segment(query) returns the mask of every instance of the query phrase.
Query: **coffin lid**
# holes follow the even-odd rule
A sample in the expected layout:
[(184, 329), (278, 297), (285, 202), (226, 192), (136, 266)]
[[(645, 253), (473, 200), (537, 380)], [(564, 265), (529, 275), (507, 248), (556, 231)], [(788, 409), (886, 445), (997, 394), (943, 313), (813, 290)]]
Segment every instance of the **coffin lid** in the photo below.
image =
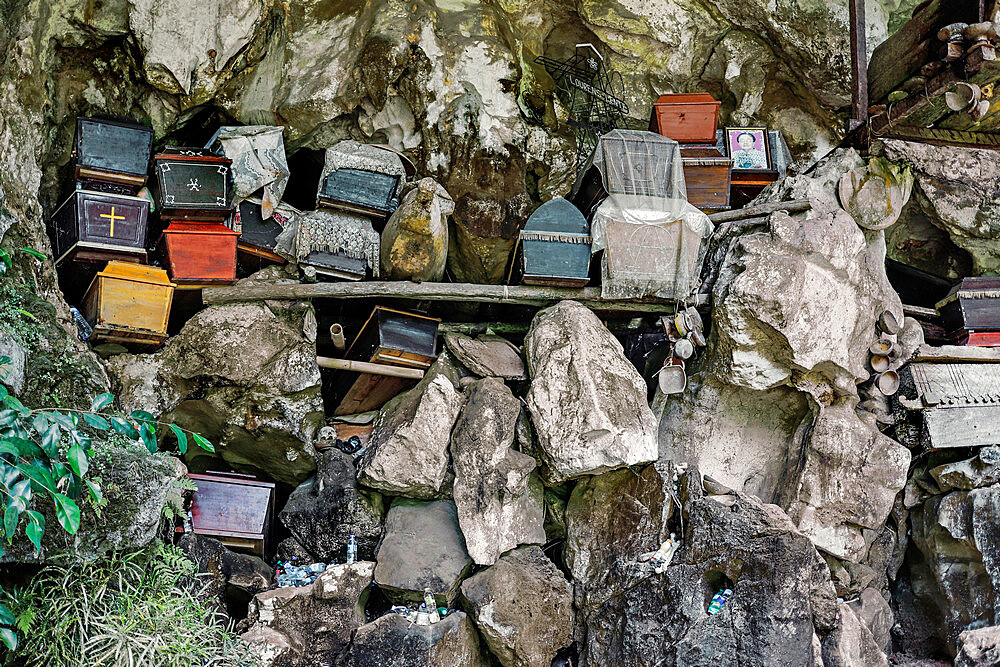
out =
[(231, 164), (232, 160), (224, 156), (220, 156), (205, 148), (189, 147), (179, 147), (167, 146), (162, 152), (155, 155), (153, 160), (171, 160), (197, 162), (205, 162), (225, 164)]
[(586, 219), (574, 205), (562, 197), (557, 197), (541, 205), (528, 219), (522, 231), (527, 232), (551, 232), (555, 233), (589, 235), (590, 227)]
[[(110, 172), (136, 174), (144, 173), (146, 169), (140, 169), (140, 164), (144, 163), (148, 169), (148, 162), (152, 149), (154, 134), (153, 129), (130, 120), (109, 118), (91, 117), (77, 117), (76, 130), (74, 141), (74, 150), (75, 156), (79, 161), (81, 144), (88, 132), (88, 126), (93, 127), (95, 132), (100, 132), (100, 126), (119, 128), (147, 135), (143, 143), (145, 159), (137, 162), (135, 171), (122, 172), (121, 170), (111, 168), (111, 165), (88, 162), (84, 166), (94, 169), (102, 169)], [(101, 162), (100, 157), (97, 162)]]
[(970, 299), (981, 298), (1000, 298), (1000, 277), (972, 277), (963, 279), (953, 287), (945, 298), (936, 304), (937, 310), (960, 298)]
[(661, 95), (655, 103), (655, 105), (678, 105), (701, 104), (710, 104), (718, 106), (722, 103), (717, 101), (708, 93), (673, 93)]
[(1000, 368), (997, 364), (949, 363), (912, 363), (910, 368), (918, 398), (924, 406), (955, 407), (970, 405), (1000, 405)]
[(108, 262), (107, 266), (97, 274), (97, 278), (105, 277), (166, 286), (175, 287), (177, 286), (169, 280), (167, 272), (163, 269), (151, 266), (128, 262), (113, 261)]
[(168, 227), (164, 230), (164, 234), (226, 234), (238, 236), (240, 233), (231, 229), (222, 223), (208, 222), (178, 221), (171, 221)]

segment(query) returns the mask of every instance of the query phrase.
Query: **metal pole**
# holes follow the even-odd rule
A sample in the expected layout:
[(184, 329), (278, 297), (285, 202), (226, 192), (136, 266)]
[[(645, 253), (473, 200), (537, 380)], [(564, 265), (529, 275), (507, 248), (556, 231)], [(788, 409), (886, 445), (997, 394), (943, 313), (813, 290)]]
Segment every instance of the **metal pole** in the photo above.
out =
[(852, 131), (865, 124), (869, 102), (868, 97), (868, 75), (865, 18), (865, 0), (849, 0), (850, 5), (850, 36), (852, 63), (852, 110), (848, 130)]

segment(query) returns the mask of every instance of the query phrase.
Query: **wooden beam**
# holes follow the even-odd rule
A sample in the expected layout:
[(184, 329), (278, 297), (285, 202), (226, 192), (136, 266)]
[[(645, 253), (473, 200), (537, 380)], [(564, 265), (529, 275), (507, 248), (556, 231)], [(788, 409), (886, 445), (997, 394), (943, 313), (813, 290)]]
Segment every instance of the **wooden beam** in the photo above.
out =
[(399, 367), (382, 364), (321, 356), (317, 356), (317, 364), (322, 368), (350, 371), (375, 375), (421, 380), (424, 376), (424, 371), (419, 369)]
[(865, 0), (849, 0), (849, 21), (852, 64), (852, 112), (848, 131), (852, 131), (866, 122), (868, 105), (868, 73), (867, 42), (865, 16)]
[(1000, 348), (949, 345), (939, 346), (934, 346), (923, 344), (918, 347), (914, 356), (910, 361), (915, 363), (920, 362), (951, 363), (1000, 363)]
[(1000, 150), (1000, 133), (975, 132), (964, 130), (955, 130), (895, 125), (876, 134), (870, 131), (868, 135), (869, 140), (878, 139), (895, 139), (946, 146), (952, 146), (996, 150)]
[(807, 199), (779, 202), (770, 202), (745, 208), (719, 212), (707, 216), (715, 225), (731, 221), (740, 220), (767, 215), (779, 211), (785, 211), (789, 213), (796, 213), (811, 210), (811, 202)]
[(920, 318), (929, 319), (935, 319), (939, 317), (939, 313), (936, 309), (903, 304), (903, 311), (904, 315)]
[(406, 281), (363, 281), (359, 282), (325, 282), (309, 284), (293, 283), (220, 287), (206, 287), (203, 292), (203, 301), (206, 305), (265, 300), (298, 300), (318, 298), (351, 299), (381, 298), (421, 301), (446, 301), (506, 304), (543, 307), (565, 300), (575, 300), (595, 310), (632, 311), (656, 313), (674, 312), (675, 302), (667, 299), (649, 298), (638, 300), (607, 300), (602, 298), (600, 287), (568, 288), (533, 286), (511, 286), (461, 283), (417, 283)]

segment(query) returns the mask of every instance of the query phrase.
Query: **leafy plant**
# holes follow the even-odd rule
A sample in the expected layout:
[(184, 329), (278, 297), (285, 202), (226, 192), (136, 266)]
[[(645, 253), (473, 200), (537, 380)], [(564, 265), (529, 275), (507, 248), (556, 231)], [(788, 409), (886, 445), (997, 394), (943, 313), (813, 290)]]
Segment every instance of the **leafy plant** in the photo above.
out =
[(195, 565), (175, 546), (159, 543), (143, 551), (113, 554), (97, 563), (62, 562), (45, 567), (28, 585), (9, 596), (9, 605), (16, 617), (16, 623), (26, 639), (15, 655), (32, 666), (81, 665), (96, 666), (145, 665), (167, 667), (197, 665), (238, 666), (254, 664), (245, 645), (232, 637), (227, 628), (213, 623), (213, 612), (198, 600), (189, 583), (195, 571)]

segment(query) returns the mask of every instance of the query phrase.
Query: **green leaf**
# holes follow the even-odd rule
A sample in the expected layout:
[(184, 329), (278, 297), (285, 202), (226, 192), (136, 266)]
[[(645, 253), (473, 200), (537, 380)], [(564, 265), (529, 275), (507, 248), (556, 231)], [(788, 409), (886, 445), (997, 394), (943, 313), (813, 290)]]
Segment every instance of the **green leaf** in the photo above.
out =
[(6, 365), (10, 363), (11, 363), (11, 358), (8, 356), (0, 356), (0, 366)]
[(50, 458), (54, 459), (58, 458), (58, 450), (61, 437), (61, 430), (57, 424), (51, 424), (44, 434), (42, 440), (42, 447)]
[(18, 506), (22, 512), (26, 510), (32, 495), (30, 480), (21, 480), (14, 485), (11, 489), (9, 499), (9, 504)]
[(3, 604), (0, 604), (0, 624), (7, 625), (13, 625), (16, 623), (16, 619), (10, 608)]
[(0, 249), (0, 263), (5, 264), (5, 269), (3, 270), (11, 269), (13, 265), (12, 259), (10, 254), (8, 251)]
[(6, 436), (0, 439), (0, 453), (8, 453), (16, 456), (31, 457), (39, 458), (45, 455), (42, 449), (32, 442), (26, 439), (17, 437)]
[(11, 628), (0, 628), (0, 639), (7, 648), (12, 651), (16, 650), (18, 645), (18, 638), (16, 633)]
[(14, 504), (8, 504), (4, 513), (4, 530), (9, 542), (11, 540), (16, 532), (20, 513), (19, 508)]
[[(1, 401), (6, 398), (9, 394), (7, 389), (4, 385), (0, 384), (0, 401)], [(4, 364), (0, 364), (1, 367)]]
[(148, 451), (152, 454), (157, 452), (158, 447), (154, 428), (149, 423), (143, 423), (140, 431), (142, 439)]
[(112, 404), (114, 400), (113, 394), (107, 392), (98, 395), (93, 399), (91, 411), (97, 412)]
[(95, 503), (99, 506), (104, 505), (104, 499), (102, 491), (98, 483), (89, 480), (84, 480), (85, 483)]
[(44, 523), (37, 523), (33, 521), (26, 526), (25, 531), (28, 538), (35, 547), (37, 552), (41, 552), (41, 540), (44, 533)]
[(56, 492), (50, 494), (54, 501), (56, 509), (57, 520), (67, 533), (74, 534), (78, 531), (80, 523), (80, 510), (76, 502), (64, 495)]
[(27, 414), (31, 412), (15, 397), (9, 395), (4, 398), (4, 403), (11, 409), (22, 415)]
[(133, 440), (139, 439), (139, 433), (133, 425), (127, 420), (121, 417), (110, 417), (111, 424), (115, 431)]
[(54, 480), (49, 470), (39, 462), (35, 461), (30, 464), (19, 464), (15, 466), (23, 475), (37, 485), (51, 493), (55, 493), (56, 485)]
[(200, 435), (195, 433), (191, 433), (196, 444), (204, 449), (209, 452), (215, 452), (215, 448), (207, 439)]
[(84, 413), (83, 418), (86, 423), (92, 427), (102, 431), (106, 431), (110, 428), (110, 424), (108, 420), (101, 416), (96, 414)]
[(39, 251), (32, 248), (26, 247), (22, 247), (21, 250), (25, 253), (39, 260), (44, 260), (47, 258), (45, 254)]
[(131, 418), (137, 421), (142, 422), (150, 422), (154, 420), (154, 418), (152, 414), (146, 411), (140, 410), (135, 410), (130, 414)]
[(76, 428), (77, 423), (74, 418), (76, 416), (60, 412), (53, 412), (55, 411), (45, 413), (50, 419), (58, 424), (65, 429), (71, 431)]
[(908, 92), (900, 90), (895, 90), (890, 93), (887, 100), (891, 103), (899, 102), (908, 97)]
[(3, 410), (0, 410), (0, 427), (9, 425), (14, 422), (17, 417), (17, 413), (12, 409), (7, 409)]
[(188, 440), (187, 436), (183, 430), (173, 424), (168, 424), (170, 429), (177, 438), (178, 448), (181, 454), (186, 454), (188, 447)]
[(89, 467), (89, 461), (86, 451), (78, 445), (74, 445), (67, 451), (67, 458), (71, 468), (81, 478), (85, 477)]

